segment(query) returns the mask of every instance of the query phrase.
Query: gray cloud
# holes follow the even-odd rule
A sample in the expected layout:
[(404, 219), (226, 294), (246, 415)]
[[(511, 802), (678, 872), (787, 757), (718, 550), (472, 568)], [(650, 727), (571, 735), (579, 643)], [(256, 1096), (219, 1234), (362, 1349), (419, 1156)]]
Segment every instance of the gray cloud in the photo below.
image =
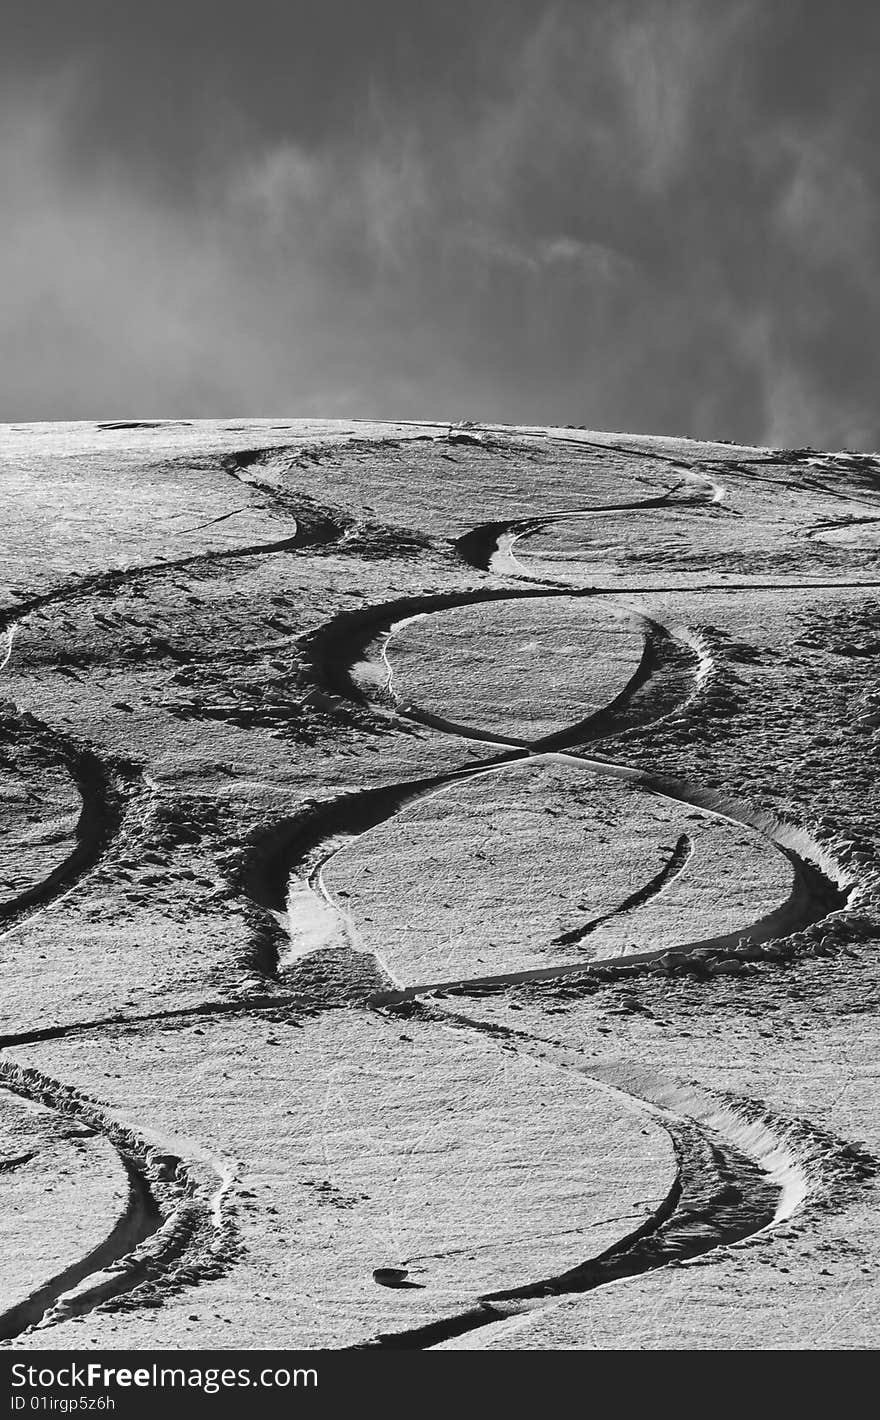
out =
[(581, 4), (452, 4), (424, 20), (418, 7), (383, 2), (372, 6), (275, 6), (264, 30), (253, 7), (245, 30), (239, 6), (205, 9), (203, 30), (128, 23), (60, 28), (40, 51), (13, 32), (0, 116), (0, 180), (3, 184), (2, 418), (327, 414), (541, 421), (834, 447), (878, 445), (876, 335), (880, 290), (876, 113), (870, 44), (880, 24), (857, 4), (847, 31), (804, 3), (704, 5), (691, 0)]

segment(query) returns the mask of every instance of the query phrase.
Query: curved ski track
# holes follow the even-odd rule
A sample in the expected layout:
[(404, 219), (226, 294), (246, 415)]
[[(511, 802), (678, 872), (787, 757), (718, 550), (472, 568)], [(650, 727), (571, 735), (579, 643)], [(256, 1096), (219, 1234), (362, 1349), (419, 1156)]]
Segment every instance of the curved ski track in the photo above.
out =
[(179, 1154), (180, 1143), (153, 1135), (150, 1139), (117, 1123), (97, 1102), (33, 1069), (0, 1060), (0, 1088), (52, 1110), (60, 1119), (73, 1118), (107, 1139), (121, 1161), (130, 1188), (123, 1215), (109, 1223), (105, 1239), (88, 1254), (49, 1279), (19, 1303), (0, 1314), (0, 1342), (10, 1342), (36, 1328), (48, 1326), (100, 1307), (116, 1309), (141, 1305), (156, 1305), (163, 1295), (220, 1274), (232, 1263), (238, 1249), (227, 1207), (227, 1195), (235, 1174), (231, 1165), (192, 1142), (184, 1144), (186, 1159)]

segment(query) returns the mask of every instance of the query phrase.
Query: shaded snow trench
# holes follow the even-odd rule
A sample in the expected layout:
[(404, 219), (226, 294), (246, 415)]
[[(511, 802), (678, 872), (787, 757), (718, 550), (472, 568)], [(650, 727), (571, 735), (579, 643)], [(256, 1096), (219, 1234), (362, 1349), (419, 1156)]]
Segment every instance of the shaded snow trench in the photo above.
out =
[[(49, 761), (65, 769), (77, 791), (81, 809), (74, 830), (74, 847), (41, 879), (0, 903), (0, 941), (69, 894), (99, 865), (128, 822), (152, 797), (149, 782), (136, 765), (122, 760), (107, 761), (27, 713), (6, 716), (5, 736), (14, 745), (17, 740), (42, 747)], [(11, 660), (17, 623), (13, 623), (6, 629), (6, 649), (0, 667), (1, 674)]]
[(569, 946), (578, 944), (615, 916), (620, 916), (636, 910), (661, 892), (683, 872), (693, 852), (693, 841), (687, 833), (681, 833), (678, 838), (667, 860), (658, 872), (646, 883), (627, 897), (615, 908), (592, 919), (587, 922), (552, 939), (551, 945)]
[[(333, 692), (361, 700), (394, 719), (416, 721), (458, 738), (496, 746), (500, 754), (488, 764), (470, 765), (432, 778), (356, 793), (316, 806), (298, 820), (289, 821), (274, 839), (275, 862), (268, 874), (264, 857), (260, 901), (288, 926), (290, 950), (280, 967), (341, 940), (358, 950), (356, 922), (331, 898), (322, 871), (336, 854), (410, 805), (443, 793), (450, 787), (540, 756), (570, 762), (622, 780), (736, 826), (754, 829), (792, 864), (793, 885), (788, 899), (747, 930), (683, 944), (675, 950), (684, 955), (754, 946), (817, 922), (846, 899), (835, 868), (803, 832), (694, 785), (652, 777), (618, 763), (588, 758), (582, 748), (663, 720), (698, 693), (712, 671), (711, 657), (699, 637), (685, 627), (665, 625), (640, 615), (645, 637), (642, 661), (622, 692), (609, 706), (566, 730), (536, 741), (503, 737), (398, 703), (389, 645), (400, 626), (448, 608), (543, 593), (507, 590), (411, 599), (340, 618), (312, 639), (313, 661), (318, 681)], [(601, 1254), (560, 1274), (480, 1297), (478, 1304), (440, 1322), (372, 1339), (366, 1346), (426, 1348), (544, 1305), (549, 1298), (581, 1293), (751, 1236), (790, 1216), (811, 1190), (809, 1171), (785, 1124), (765, 1111), (757, 1119), (744, 1107), (626, 1067), (612, 1082), (559, 1047), (455, 1013), (432, 998), (427, 1011), (454, 1027), (500, 1037), (505, 1044), (564, 1068), (580, 1070), (596, 1087), (613, 1088), (652, 1114), (671, 1136), (679, 1166), (670, 1192), (647, 1222)], [(606, 964), (582, 961), (535, 970), (404, 986), (378, 961), (391, 986), (370, 998), (372, 1007), (385, 1014), (401, 1007), (425, 1009), (418, 1001), (435, 993), (476, 993), (528, 981), (632, 968), (669, 955), (665, 950), (619, 956)], [(458, 553), (477, 568), (520, 579), (531, 576), (512, 554), (513, 544), (570, 513), (479, 527), (456, 542)], [(666, 888), (686, 867), (693, 845), (683, 833), (662, 870), (610, 912), (549, 944), (573, 947), (603, 921), (637, 909)], [(371, 695), (352, 677), (352, 668), (366, 657), (381, 669)], [(656, 693), (674, 665), (673, 696)], [(557, 583), (547, 596), (574, 594)], [(713, 484), (712, 500), (721, 501), (725, 490)]]
[(226, 1201), (235, 1173), (233, 1165), (193, 1142), (137, 1133), (108, 1116), (98, 1103), (36, 1070), (0, 1060), (0, 1087), (56, 1114), (62, 1127), (70, 1120), (106, 1138), (119, 1160), (128, 1184), (126, 1206), (116, 1219), (108, 1220), (108, 1231), (100, 1243), (0, 1314), (0, 1343), (10, 1342), (32, 1331), (86, 1314), (94, 1309), (157, 1305), (162, 1295), (221, 1274), (236, 1256), (236, 1246)]

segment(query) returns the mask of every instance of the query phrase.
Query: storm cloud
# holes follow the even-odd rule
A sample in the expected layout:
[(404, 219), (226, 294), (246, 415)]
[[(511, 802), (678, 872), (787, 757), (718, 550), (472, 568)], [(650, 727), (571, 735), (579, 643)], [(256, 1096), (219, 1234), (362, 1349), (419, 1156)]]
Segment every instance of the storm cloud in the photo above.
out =
[(879, 443), (877, 328), (880, 311), (876, 65), (880, 20), (876, 5), (656, 0), (562, 3), (460, 0), (429, 6), (391, 0), (133, 5), (44, 3), (11, 7), (0, 65), (0, 176), (5, 202), (0, 234), (0, 416), (6, 420), (210, 416), (362, 416), (562, 423), (790, 445), (876, 448)]

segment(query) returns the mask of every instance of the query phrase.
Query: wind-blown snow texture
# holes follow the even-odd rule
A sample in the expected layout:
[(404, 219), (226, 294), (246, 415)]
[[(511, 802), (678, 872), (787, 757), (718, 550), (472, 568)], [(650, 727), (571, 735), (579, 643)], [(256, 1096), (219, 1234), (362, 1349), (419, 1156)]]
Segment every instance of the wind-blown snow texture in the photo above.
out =
[(297, 422), (7, 426), (0, 441), (6, 537), (2, 617), (0, 919), (4, 982), (0, 1036), (1, 1338), (34, 1346), (657, 1348), (865, 1348), (877, 1344), (876, 1103), (880, 693), (876, 690), (880, 459), (555, 429)]

